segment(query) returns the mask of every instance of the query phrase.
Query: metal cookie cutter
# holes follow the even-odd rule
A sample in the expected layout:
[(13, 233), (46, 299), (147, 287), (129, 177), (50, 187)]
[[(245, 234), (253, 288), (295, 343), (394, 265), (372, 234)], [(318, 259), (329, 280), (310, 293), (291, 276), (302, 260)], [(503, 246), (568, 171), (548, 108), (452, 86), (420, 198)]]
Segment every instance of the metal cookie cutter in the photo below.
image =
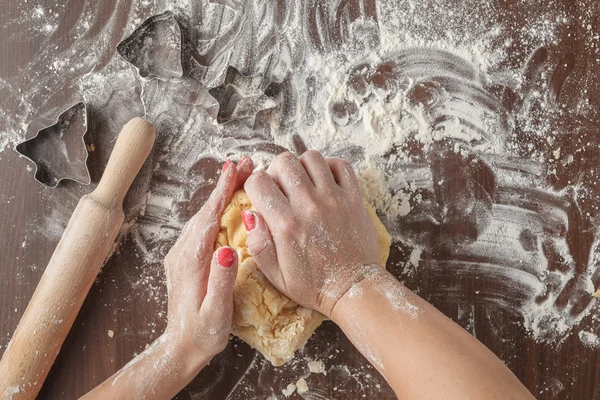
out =
[(262, 87), (263, 76), (260, 74), (249, 76), (242, 75), (238, 70), (233, 67), (229, 66), (226, 75), (225, 80), (223, 84), (209, 90), (209, 94), (216, 99), (219, 104), (219, 109), (216, 122), (224, 124), (233, 120), (238, 120), (250, 129), (254, 128), (257, 116), (260, 112), (275, 108), (277, 104), (274, 100), (266, 95)]
[(153, 16), (142, 23), (133, 33), (118, 44), (117, 51), (124, 59), (136, 67), (140, 76), (144, 78), (182, 79), (185, 74), (183, 48), (183, 37), (181, 27), (170, 10), (165, 13)]
[(20, 154), (34, 163), (36, 167), (34, 177), (38, 182), (48, 187), (54, 188), (63, 180), (71, 180), (88, 186), (92, 181), (87, 165), (88, 153), (84, 139), (88, 129), (88, 118), (86, 104), (79, 102), (60, 114), (55, 124), (41, 130), (32, 138), (18, 144), (14, 149)]

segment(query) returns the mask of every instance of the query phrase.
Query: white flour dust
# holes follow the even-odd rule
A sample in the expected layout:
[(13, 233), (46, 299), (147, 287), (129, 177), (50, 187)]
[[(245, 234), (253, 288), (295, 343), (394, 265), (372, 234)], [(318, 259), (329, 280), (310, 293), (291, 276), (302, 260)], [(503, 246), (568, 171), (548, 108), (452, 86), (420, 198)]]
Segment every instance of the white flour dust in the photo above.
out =
[[(97, 27), (93, 2), (85, 2), (69, 48), (51, 49), (52, 33), (60, 31), (60, 8), (24, 7), (18, 32), (46, 38), (48, 45), (27, 65), (0, 80), (0, 95), (15, 102), (15, 110), (0, 110), (0, 154), (54, 118), (56, 90), (64, 90), (71, 100), (83, 97), (92, 107), (103, 130), (116, 133), (130, 117), (143, 113), (159, 127), (153, 158), (129, 205), (130, 217), (121, 239), (134, 248), (140, 264), (124, 272), (131, 297), (146, 295), (164, 321), (166, 305), (162, 260), (188, 219), (201, 207), (217, 181), (219, 168), (228, 157), (236, 160), (247, 153), (261, 169), (280, 151), (312, 149), (350, 160), (358, 171), (366, 199), (375, 207), (396, 242), (409, 248), (402, 279), (419, 291), (421, 274), (426, 270), (432, 280), (429, 299), (440, 304), (457, 304), (470, 312), (470, 331), (475, 332), (475, 307), (466, 296), (475, 294), (486, 313), (505, 312), (515, 315), (536, 341), (561, 343), (575, 332), (584, 344), (597, 347), (597, 334), (576, 329), (595, 308), (593, 276), (598, 264), (595, 213), (585, 204), (594, 202), (595, 175), (561, 176), (572, 164), (584, 162), (590, 145), (577, 124), (597, 117), (591, 101), (599, 63), (598, 34), (591, 28), (592, 11), (575, 18), (564, 6), (516, 1), (521, 23), (500, 3), (472, 1), (366, 0), (351, 2), (238, 2), (159, 1), (155, 7), (144, 1), (115, 1), (110, 20)], [(143, 80), (114, 51), (116, 44), (147, 17), (170, 8), (192, 27), (192, 45), (206, 69), (203, 75), (181, 81)], [(216, 123), (216, 105), (205, 86), (219, 83), (228, 64), (247, 74), (263, 73), (263, 87), (278, 103), (278, 109), (260, 114), (255, 130), (236, 123), (221, 125)], [(576, 25), (582, 32), (582, 45), (590, 59), (587, 73), (580, 71), (577, 80), (569, 75), (575, 62), (564, 55), (563, 33)], [(45, 235), (56, 240), (69, 217), (70, 208), (57, 202), (41, 224)], [(250, 390), (244, 382), (269, 367), (254, 361), (232, 391), (232, 400)], [(374, 376), (348, 370), (365, 394), (382, 393)], [(299, 388), (296, 378), (278, 383), (276, 396)], [(103, 161), (115, 136), (104, 136), (96, 145)], [(578, 231), (586, 230), (587, 252), (574, 248)], [(576, 149), (564, 145), (570, 133), (579, 134)], [(321, 390), (306, 377), (309, 394)], [(572, 125), (556, 123), (571, 116), (577, 119)], [(154, 336), (155, 321), (147, 333)], [(43, 19), (44, 23), (22, 24)]]
[[(15, 70), (2, 70), (0, 77), (0, 94), (15, 107), (11, 109), (4, 107), (0, 111), (0, 154), (12, 148), (26, 137), (31, 137), (40, 129), (53, 123), (60, 112), (76, 102), (82, 100), (74, 84), (86, 73), (98, 73), (105, 74), (111, 70), (110, 61), (114, 59), (114, 48), (120, 38), (122, 24), (131, 27), (141, 22), (142, 16), (153, 10), (149, 2), (142, 1), (129, 4), (123, 1), (111, 2), (104, 11), (109, 18), (98, 18), (98, 7), (94, 2), (87, 1), (82, 3), (77, 13), (69, 13), (69, 18), (63, 19), (70, 6), (66, 3), (57, 2), (54, 6), (40, 5), (22, 2), (14, 6), (19, 15), (0, 27), (0, 34), (7, 44), (21, 43), (23, 37), (40, 43), (39, 48), (33, 49), (33, 54), (26, 64), (16, 63)], [(70, 29), (59, 29), (61, 23)]]
[(583, 344), (589, 347), (596, 348), (600, 347), (600, 338), (595, 334), (591, 332), (583, 331), (584, 330), (580, 331), (578, 335), (580, 339)]

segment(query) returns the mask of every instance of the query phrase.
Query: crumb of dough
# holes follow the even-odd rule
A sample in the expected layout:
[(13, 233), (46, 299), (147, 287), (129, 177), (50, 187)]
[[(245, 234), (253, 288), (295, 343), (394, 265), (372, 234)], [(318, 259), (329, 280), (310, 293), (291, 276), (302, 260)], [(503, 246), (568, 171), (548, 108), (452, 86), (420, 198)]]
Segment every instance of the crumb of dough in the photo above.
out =
[(282, 390), (283, 395), (287, 398), (288, 397), (292, 395), (295, 391), (296, 389), (296, 385), (292, 383), (290, 383), (287, 387), (287, 388)]
[(309, 388), (308, 389), (308, 385), (305, 379), (304, 378), (300, 378), (296, 383), (297, 390), (299, 394), (302, 394), (307, 392)]
[(594, 297), (599, 298), (600, 298), (600, 290), (596, 291), (593, 295)]
[(321, 373), (326, 375), (325, 366), (323, 362), (319, 360), (309, 360), (307, 364), (308, 368), (311, 373)]
[(110, 338), (113, 338), (115, 334), (116, 333), (112, 330), (108, 330), (108, 333), (107, 333)]

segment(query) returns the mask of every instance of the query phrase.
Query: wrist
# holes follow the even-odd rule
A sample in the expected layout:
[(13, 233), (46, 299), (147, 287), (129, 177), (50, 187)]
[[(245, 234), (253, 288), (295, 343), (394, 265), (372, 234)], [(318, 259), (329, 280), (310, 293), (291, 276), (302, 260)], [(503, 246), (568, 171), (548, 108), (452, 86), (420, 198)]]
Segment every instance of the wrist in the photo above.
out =
[(344, 329), (344, 324), (349, 323), (354, 324), (356, 319), (359, 314), (370, 313), (368, 314), (379, 315), (387, 309), (395, 313), (399, 312), (411, 319), (417, 319), (420, 310), (416, 303), (419, 299), (396, 278), (388, 271), (382, 268), (378, 268), (365, 275), (363, 279), (351, 287), (338, 301), (332, 311), (330, 319)]
[(190, 381), (209, 363), (213, 356), (199, 351), (198, 344), (185, 339), (181, 333), (177, 334), (173, 331), (167, 328), (159, 340), (163, 341), (162, 349), (166, 358), (170, 359), (172, 363), (178, 370), (178, 375), (182, 378)]
[(348, 299), (353, 299), (361, 291), (363, 286), (370, 284), (373, 280), (373, 278), (388, 273), (384, 268), (376, 264), (371, 264), (367, 265), (362, 265), (345, 273), (344, 279), (337, 278), (335, 285), (331, 285), (323, 292), (330, 293), (330, 304), (327, 313), (320, 311), (330, 319), (335, 322), (335, 315), (340, 309), (344, 308), (343, 305)]

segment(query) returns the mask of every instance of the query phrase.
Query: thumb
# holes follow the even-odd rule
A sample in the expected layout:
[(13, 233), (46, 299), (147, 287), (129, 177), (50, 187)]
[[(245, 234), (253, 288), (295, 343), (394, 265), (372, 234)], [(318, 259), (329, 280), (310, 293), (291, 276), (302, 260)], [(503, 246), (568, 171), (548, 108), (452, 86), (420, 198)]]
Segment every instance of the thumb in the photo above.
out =
[(202, 305), (202, 308), (215, 313), (220, 313), (223, 317), (232, 315), (233, 309), (233, 297), (234, 285), (236, 280), (238, 267), (238, 259), (237, 252), (230, 247), (221, 247), (213, 253), (208, 281), (206, 296)]
[(247, 232), (247, 242), (248, 250), (254, 259), (260, 269), (271, 283), (280, 288), (284, 287), (284, 283), (279, 266), (275, 246), (270, 231), (261, 215), (255, 211), (248, 211), (244, 210), (242, 213), (242, 219)]

